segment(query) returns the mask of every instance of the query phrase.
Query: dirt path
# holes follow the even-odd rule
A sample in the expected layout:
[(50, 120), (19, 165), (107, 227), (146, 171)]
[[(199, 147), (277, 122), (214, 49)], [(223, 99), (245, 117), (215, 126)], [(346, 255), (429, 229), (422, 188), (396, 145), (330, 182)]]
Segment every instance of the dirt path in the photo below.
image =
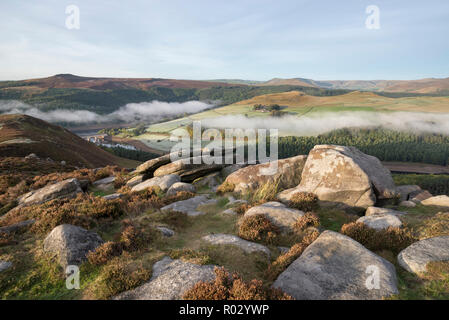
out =
[(383, 162), (384, 166), (388, 168), (391, 172), (411, 173), (424, 174), (449, 174), (449, 166), (443, 166), (430, 164), (420, 163), (414, 163), (392, 162)]

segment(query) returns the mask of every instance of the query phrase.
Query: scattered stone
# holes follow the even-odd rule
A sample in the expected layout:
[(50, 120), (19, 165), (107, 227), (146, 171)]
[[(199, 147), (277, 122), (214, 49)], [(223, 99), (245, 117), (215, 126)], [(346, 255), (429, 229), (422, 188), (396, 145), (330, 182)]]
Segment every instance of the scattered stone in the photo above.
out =
[(371, 206), (370, 208), (369, 206), (365, 212), (365, 216), (381, 215), (386, 214), (397, 216), (401, 216), (407, 214), (407, 212), (404, 212), (391, 209)]
[(418, 241), (401, 251), (398, 256), (398, 261), (401, 267), (412, 273), (419, 274), (427, 271), (427, 264), (430, 262), (449, 261), (449, 236), (439, 236)]
[(123, 293), (113, 298), (115, 300), (180, 300), (186, 291), (193, 287), (197, 283), (201, 281), (211, 281), (215, 279), (214, 266), (210, 265), (206, 265), (202, 266), (179, 260), (173, 260), (168, 257), (166, 257), (154, 264), (152, 277), (149, 282), (135, 289)]
[(236, 215), (237, 213), (232, 209), (230, 208), (225, 210), (221, 213), (231, 215)]
[(322, 205), (340, 205), (346, 207), (351, 207), (357, 209), (366, 208), (375, 204), (377, 200), (393, 199), (397, 195), (395, 186), (390, 171), (382, 165), (380, 161), (375, 157), (363, 153), (354, 147), (350, 147), (330, 145), (316, 145), (309, 153), (302, 175), (301, 182), (298, 187), (281, 193), (278, 197), (282, 202), (288, 202), (293, 194), (300, 192), (310, 192), (317, 195)]
[(59, 163), (63, 166), (67, 165), (66, 164), (66, 161), (63, 160)]
[(0, 227), (0, 234), (3, 233), (9, 234), (21, 231), (29, 227), (35, 223), (35, 221), (34, 219), (30, 219), (30, 220), (23, 221), (18, 223), (3, 227)]
[(244, 193), (250, 191), (254, 191), (267, 184), (274, 183), (279, 183), (279, 188), (284, 189), (293, 187), (298, 185), (301, 180), (301, 174), (306, 162), (307, 156), (302, 155), (280, 160), (273, 162), (247, 166), (234, 172), (227, 177), (224, 183), (234, 185), (234, 192)]
[(412, 201), (407, 201), (409, 200), (400, 202), (399, 206), (401, 206), (409, 208), (416, 207), (416, 203)]
[(179, 182), (180, 182), (180, 178), (179, 176), (174, 174), (164, 176), (152, 178), (134, 186), (131, 190), (131, 192), (136, 192), (141, 191), (147, 189), (151, 187), (158, 187), (163, 191), (167, 191), (174, 183)]
[(419, 190), (409, 194), (409, 200), (414, 202), (418, 204), (419, 203), (422, 201), (432, 197), (434, 196), (429, 192), (426, 190)]
[(270, 258), (270, 250), (266, 247), (260, 244), (252, 242), (245, 240), (233, 235), (225, 234), (211, 234), (203, 237), (202, 239), (214, 245), (232, 245), (236, 246), (240, 248), (247, 253), (261, 252), (265, 254)]
[(261, 214), (266, 216), (272, 223), (280, 228), (285, 231), (290, 231), (297, 220), (305, 214), (302, 211), (290, 208), (288, 208), (283, 204), (279, 202), (268, 202), (261, 205), (257, 206), (251, 208), (245, 212), (244, 217), (247, 217)]
[(34, 153), (32, 153), (30, 154), (25, 157), (23, 157), (27, 160), (37, 160), (40, 158)]
[(449, 207), (449, 197), (446, 195), (438, 195), (440, 196), (435, 196), (421, 201), (421, 204), (427, 206), (432, 206)]
[(401, 196), (400, 201), (405, 201), (409, 200), (409, 195), (414, 192), (421, 191), (423, 190), (417, 185), (400, 185), (402, 186), (397, 186), (396, 189), (397, 191), (400, 195)]
[(82, 192), (79, 182), (76, 178), (72, 178), (50, 185), (48, 185), (40, 189), (32, 191), (20, 197), (18, 201), (19, 206), (28, 205), (38, 204), (46, 202), (54, 199), (65, 198), (71, 198), (76, 197), (77, 194)]
[(86, 230), (77, 226), (67, 224), (63, 224), (54, 228), (44, 240), (44, 251), (48, 252), (54, 256), (58, 257), (60, 263), (64, 268), (68, 265), (78, 265), (86, 260), (86, 256), (89, 252), (94, 250), (104, 242), (101, 239), (98, 234)]
[(108, 200), (115, 200), (120, 198), (124, 196), (123, 195), (122, 193), (116, 193), (112, 194), (103, 196), (103, 199)]
[(116, 178), (115, 176), (111, 176), (109, 177), (108, 177), (98, 180), (94, 182), (93, 183), (94, 186), (105, 185), (110, 184), (114, 182)]
[(10, 262), (0, 260), (0, 272), (6, 271), (8, 269), (12, 267), (12, 263)]
[(399, 227), (403, 226), (401, 220), (394, 215), (388, 214), (375, 214), (377, 215), (364, 216), (358, 219), (357, 222), (362, 223), (363, 223), (367, 226), (373, 229), (379, 230), (386, 229), (389, 227)]
[(127, 181), (126, 185), (131, 188), (143, 182), (144, 181), (143, 179), (144, 175), (138, 175), (134, 177)]
[(207, 164), (203, 163), (201, 155), (200, 157), (194, 157), (187, 159), (183, 159), (172, 162), (162, 166), (157, 169), (154, 173), (154, 177), (161, 176), (172, 174), (176, 174), (180, 176), (182, 182), (187, 182), (191, 183), (196, 179), (204, 176), (208, 174), (213, 172), (220, 171), (224, 166), (224, 164)]
[[(396, 272), (394, 266), (389, 262), (365, 248), (359, 243), (348, 237), (333, 231), (324, 231), (285, 271), (281, 273), (272, 287), (279, 288), (296, 299), (301, 300), (368, 300), (381, 299), (398, 293)], [(375, 272), (379, 277), (379, 289), (374, 288), (368, 289), (371, 284), (369, 276)]]
[(182, 191), (194, 193), (196, 192), (196, 188), (192, 184), (181, 182), (176, 182), (168, 189), (167, 194), (169, 196), (176, 195), (177, 192), (181, 192)]
[(162, 233), (162, 235), (166, 237), (170, 237), (174, 236), (175, 232), (172, 230), (168, 228), (161, 226), (157, 226), (159, 227), (155, 227)]
[(205, 212), (199, 211), (200, 207), (202, 206), (216, 203), (216, 199), (208, 199), (206, 196), (202, 195), (201, 196), (197, 196), (189, 199), (175, 202), (161, 208), (161, 211), (164, 212), (172, 211), (185, 213), (190, 216), (195, 216), (205, 214)]

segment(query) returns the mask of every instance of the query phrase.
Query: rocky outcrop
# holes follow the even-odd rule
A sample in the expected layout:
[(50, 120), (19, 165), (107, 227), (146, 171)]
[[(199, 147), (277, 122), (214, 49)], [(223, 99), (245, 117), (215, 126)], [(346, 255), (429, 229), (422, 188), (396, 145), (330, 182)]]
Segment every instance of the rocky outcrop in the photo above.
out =
[(194, 193), (196, 192), (196, 188), (192, 184), (181, 182), (176, 182), (168, 189), (167, 194), (169, 196), (176, 195), (177, 192), (181, 192), (181, 191)]
[(153, 187), (158, 187), (164, 192), (168, 190), (174, 183), (179, 182), (180, 182), (180, 178), (179, 176), (174, 174), (164, 176), (152, 178), (134, 186), (131, 190), (131, 192), (138, 192)]
[[(331, 231), (325, 231), (283, 272), (279, 276), (272, 286), (281, 289), (296, 299), (303, 300), (366, 300), (381, 299), (398, 293), (396, 272), (394, 266), (389, 262), (373, 253), (357, 242), (347, 236)], [(370, 276), (375, 277), (378, 274), (378, 287)]]
[(279, 183), (279, 188), (282, 189), (291, 188), (298, 185), (301, 180), (301, 174), (306, 162), (307, 156), (302, 155), (276, 161), (277, 163), (277, 168), (271, 173), (271, 163), (266, 163), (255, 165), (251, 165), (238, 170), (230, 174), (226, 179), (224, 183), (231, 185), (234, 185), (234, 192), (244, 193), (246, 192), (253, 191), (267, 184), (271, 184)]
[(369, 227), (373, 229), (379, 230), (386, 229), (389, 227), (393, 227), (398, 228), (402, 226), (402, 224), (401, 220), (394, 215), (388, 214), (375, 214), (377, 215), (364, 216), (358, 219), (356, 222), (362, 223)]
[(449, 197), (445, 195), (438, 195), (440, 196), (435, 196), (430, 198), (424, 199), (426, 200), (421, 201), (421, 204), (427, 206), (434, 206), (445, 207), (449, 207)]
[(75, 197), (78, 193), (82, 193), (82, 190), (78, 181), (76, 178), (72, 178), (50, 185), (48, 185), (40, 189), (32, 191), (20, 197), (18, 201), (19, 206), (38, 204), (46, 202), (55, 199), (66, 198), (70, 198)]
[(64, 268), (68, 265), (78, 265), (86, 260), (86, 256), (89, 252), (94, 250), (103, 243), (102, 239), (95, 233), (73, 225), (64, 224), (54, 228), (44, 240), (44, 251), (54, 256), (58, 257), (60, 263)]
[(382, 165), (380, 161), (375, 157), (364, 154), (354, 147), (350, 147), (329, 145), (316, 145), (309, 153), (302, 175), (301, 182), (298, 187), (282, 192), (278, 198), (283, 202), (288, 202), (293, 194), (297, 192), (309, 192), (317, 195), (321, 204), (340, 205), (347, 207), (360, 208), (366, 208), (375, 204), (377, 200), (381, 200), (392, 199), (397, 195), (395, 186), (390, 171)]
[(168, 154), (157, 158), (149, 160), (140, 165), (136, 168), (135, 173), (140, 174), (152, 175), (156, 169), (171, 162), (170, 158), (170, 154)]
[(197, 283), (201, 281), (211, 281), (215, 279), (214, 266), (210, 265), (206, 265), (202, 266), (178, 260), (173, 260), (168, 257), (166, 257), (154, 264), (152, 277), (150, 281), (139, 287), (130, 291), (125, 292), (115, 297), (114, 300), (180, 300), (185, 292), (191, 288)]
[(185, 200), (175, 202), (161, 208), (161, 212), (167, 212), (172, 211), (184, 213), (190, 216), (195, 216), (204, 214), (206, 213), (199, 210), (201, 206), (217, 203), (215, 199), (210, 199), (202, 195), (203, 196), (198, 196)]
[(264, 254), (270, 258), (270, 250), (266, 247), (260, 244), (252, 242), (245, 240), (233, 235), (225, 234), (211, 234), (203, 237), (202, 239), (214, 245), (232, 245), (238, 247), (247, 253), (252, 253), (259, 252)]
[(426, 239), (416, 242), (400, 252), (398, 256), (398, 261), (401, 267), (412, 273), (419, 274), (427, 271), (427, 264), (430, 262), (449, 261), (449, 236), (441, 236)]
[(94, 186), (107, 185), (112, 184), (116, 179), (116, 177), (115, 176), (111, 176), (109, 177), (108, 177), (98, 180), (94, 182), (93, 183)]
[(202, 162), (202, 157), (191, 157), (193, 158), (184, 159), (175, 161), (160, 167), (154, 172), (154, 177), (162, 176), (170, 174), (176, 174), (180, 176), (182, 182), (187, 182), (191, 183), (196, 179), (204, 176), (208, 174), (214, 172), (219, 171), (226, 165), (222, 164), (206, 164)]
[(130, 179), (126, 182), (126, 185), (131, 188), (143, 182), (144, 180), (144, 175), (137, 175)]
[(268, 202), (261, 205), (257, 206), (251, 208), (245, 212), (244, 217), (247, 217), (255, 215), (263, 215), (267, 217), (273, 224), (277, 226), (283, 231), (291, 231), (295, 223), (298, 219), (304, 215), (304, 212), (295, 209), (287, 208), (284, 204), (277, 202)]
[(193, 185), (197, 187), (198, 188), (207, 187), (213, 191), (220, 185), (221, 181), (221, 176), (219, 172), (214, 172), (214, 173), (206, 175), (206, 176), (196, 179), (193, 181)]
[(385, 214), (397, 216), (401, 216), (407, 214), (407, 212), (404, 212), (395, 210), (388, 208), (384, 208), (371, 206), (370, 208), (369, 206), (365, 212), (365, 216), (380, 215)]
[(220, 173), (223, 178), (225, 178), (229, 176), (231, 174), (247, 166), (247, 164), (245, 163), (243, 164), (235, 164), (229, 165), (222, 169)]

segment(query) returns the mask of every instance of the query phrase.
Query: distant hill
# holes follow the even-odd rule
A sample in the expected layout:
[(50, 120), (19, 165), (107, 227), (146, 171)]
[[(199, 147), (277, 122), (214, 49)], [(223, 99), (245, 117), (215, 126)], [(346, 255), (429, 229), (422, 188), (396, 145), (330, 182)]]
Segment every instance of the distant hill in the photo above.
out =
[(117, 165), (127, 167), (132, 167), (135, 162), (117, 157), (105, 151), (94, 144), (86, 141), (69, 131), (59, 126), (53, 125), (39, 119), (24, 115), (0, 115), (0, 157), (23, 157), (28, 155), (34, 153), (39, 157), (44, 159), (49, 158), (58, 162), (64, 160), (69, 165), (92, 168), (101, 167), (108, 165)]

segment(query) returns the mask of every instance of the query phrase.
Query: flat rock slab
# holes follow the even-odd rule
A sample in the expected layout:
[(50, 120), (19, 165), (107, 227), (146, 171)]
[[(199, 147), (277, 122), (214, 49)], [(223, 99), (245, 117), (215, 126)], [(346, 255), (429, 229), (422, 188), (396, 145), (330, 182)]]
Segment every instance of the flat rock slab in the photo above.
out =
[(270, 258), (270, 250), (266, 247), (260, 244), (248, 241), (240, 238), (234, 235), (224, 234), (212, 234), (203, 237), (202, 239), (214, 245), (232, 245), (236, 246), (240, 248), (247, 253), (260, 252), (265, 254)]
[(372, 207), (368, 207), (365, 213), (365, 216), (369, 216), (378, 215), (387, 214), (395, 216), (402, 216), (408, 213), (406, 212), (404, 212), (395, 210), (388, 208), (375, 207), (371, 206)]
[(75, 197), (79, 193), (83, 193), (79, 182), (76, 178), (72, 178), (50, 185), (44, 187), (40, 189), (34, 190), (20, 197), (18, 201), (19, 206), (38, 204), (46, 202), (54, 199)]
[(196, 188), (192, 184), (181, 182), (176, 182), (168, 189), (167, 194), (168, 196), (175, 195), (176, 195), (177, 192), (181, 192), (181, 191), (194, 193), (196, 192)]
[(144, 175), (137, 175), (127, 181), (126, 184), (127, 186), (132, 188), (133, 187), (143, 182)]
[(168, 154), (157, 158), (149, 160), (144, 163), (140, 165), (136, 168), (135, 173), (139, 173), (152, 174), (158, 168), (166, 164), (170, 163), (171, 159), (170, 158), (170, 154)]
[[(305, 250), (301, 256), (297, 259), (283, 272), (279, 276), (272, 286), (281, 289), (294, 298), (300, 300), (368, 300), (381, 299), (398, 293), (396, 272), (394, 266), (389, 262), (368, 250), (359, 243), (348, 237), (334, 231), (325, 231)], [(368, 278), (376, 274), (380, 277), (378, 289), (372, 287), (373, 282)]]
[(214, 266), (210, 265), (206, 265), (202, 266), (178, 260), (173, 260), (168, 257), (166, 257), (154, 264), (152, 277), (149, 282), (135, 289), (122, 293), (112, 299), (117, 300), (180, 300), (185, 292), (191, 288), (197, 283), (201, 281), (210, 281), (215, 279)]
[(58, 257), (60, 263), (64, 268), (69, 265), (78, 265), (86, 260), (86, 256), (89, 252), (94, 250), (103, 243), (103, 241), (98, 234), (73, 225), (64, 224), (55, 227), (45, 239), (44, 242), (44, 251)]
[(432, 206), (449, 207), (449, 197), (445, 195), (438, 195), (440, 196), (436, 196), (428, 198), (422, 201), (421, 202), (422, 205), (428, 206)]
[(10, 262), (0, 260), (0, 272), (2, 272), (12, 267), (12, 263)]
[(115, 176), (111, 176), (109, 177), (108, 177), (98, 180), (94, 182), (93, 183), (94, 186), (109, 184), (113, 183), (116, 179), (116, 177)]
[(131, 192), (137, 192), (145, 190), (152, 187), (158, 187), (163, 191), (167, 191), (174, 183), (179, 182), (180, 182), (180, 178), (179, 176), (174, 174), (164, 176), (152, 178), (134, 186), (131, 190)]
[(124, 196), (123, 195), (122, 193), (113, 193), (115, 194), (106, 195), (102, 197), (103, 199), (108, 200), (113, 200), (118, 199)]
[(251, 208), (245, 212), (244, 217), (247, 217), (261, 214), (266, 216), (272, 223), (280, 228), (285, 231), (291, 230), (298, 219), (304, 215), (304, 212), (296, 209), (288, 208), (282, 203), (272, 201), (274, 202), (268, 202), (261, 205), (257, 206)]
[(30, 220), (23, 221), (15, 224), (3, 227), (0, 227), (0, 233), (4, 233), (8, 234), (18, 232), (25, 229), (29, 227), (35, 223), (35, 221), (34, 219), (30, 219)]
[(399, 253), (398, 257), (398, 261), (401, 266), (408, 271), (417, 274), (425, 272), (428, 262), (449, 261), (449, 236), (441, 236), (422, 240), (414, 243)]
[(205, 213), (199, 210), (201, 205), (202, 206), (216, 203), (216, 200), (207, 198), (207, 196), (197, 196), (186, 200), (178, 201), (166, 206), (162, 207), (161, 210), (163, 212), (173, 211), (177, 212), (181, 212), (186, 214), (190, 216), (195, 216), (205, 214)]
[(398, 228), (402, 226), (402, 223), (400, 219), (394, 215), (388, 214), (378, 214), (376, 215), (364, 216), (358, 219), (356, 222), (363, 223), (367, 226), (373, 229), (379, 230), (386, 229), (389, 227), (394, 227)]

